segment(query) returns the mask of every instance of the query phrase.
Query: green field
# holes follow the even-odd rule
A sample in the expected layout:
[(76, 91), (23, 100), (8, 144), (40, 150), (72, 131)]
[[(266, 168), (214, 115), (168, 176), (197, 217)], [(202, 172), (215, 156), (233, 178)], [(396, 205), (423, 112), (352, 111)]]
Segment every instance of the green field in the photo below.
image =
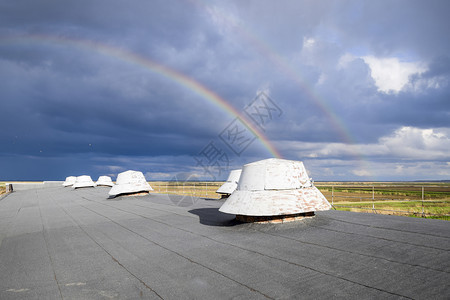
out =
[(421, 217), (450, 220), (450, 183), (446, 182), (357, 182), (322, 182), (315, 184), (333, 205), (335, 209), (340, 210), (398, 215), (417, 217)]
[[(315, 182), (318, 188), (333, 205), (335, 209), (340, 210), (397, 215), (401, 215), (415, 217), (421, 217), (450, 220), (450, 183), (430, 182)], [(149, 183), (153, 188), (155, 193), (159, 193), (183, 195), (216, 199), (220, 199), (220, 195), (215, 192), (224, 182), (175, 182), (155, 181)]]

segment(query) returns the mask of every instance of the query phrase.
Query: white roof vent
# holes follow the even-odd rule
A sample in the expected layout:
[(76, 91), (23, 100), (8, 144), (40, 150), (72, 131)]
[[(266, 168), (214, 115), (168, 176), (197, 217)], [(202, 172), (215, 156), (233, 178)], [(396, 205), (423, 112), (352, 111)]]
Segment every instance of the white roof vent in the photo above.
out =
[(96, 184), (98, 186), (110, 186), (110, 187), (114, 186), (114, 184), (110, 176), (100, 176), (97, 181)]
[(63, 184), (62, 184), (64, 187), (71, 186), (75, 183), (76, 179), (76, 177), (74, 176), (70, 176), (66, 177), (66, 178)]
[(90, 176), (86, 175), (84, 175), (76, 177), (76, 181), (75, 182), (72, 186), (72, 188), (77, 189), (75, 188), (91, 187), (95, 187), (95, 183), (92, 180)]
[(302, 162), (272, 158), (244, 165), (237, 188), (220, 208), (221, 212), (237, 215), (238, 220), (242, 216), (250, 216), (254, 217), (267, 216), (285, 216), (302, 214), (306, 216), (314, 215), (314, 211), (328, 210), (332, 207), (323, 195), (312, 183)]
[(237, 169), (239, 170), (232, 170), (229, 175), (227, 180), (216, 192), (216, 193), (225, 195), (229, 195), (233, 193), (236, 189), (241, 175), (242, 169)]
[(116, 196), (120, 194), (130, 194), (135, 193), (152, 191), (153, 190), (146, 180), (142, 172), (138, 171), (129, 170), (118, 174), (116, 182), (116, 185), (113, 186), (109, 192), (109, 196)]

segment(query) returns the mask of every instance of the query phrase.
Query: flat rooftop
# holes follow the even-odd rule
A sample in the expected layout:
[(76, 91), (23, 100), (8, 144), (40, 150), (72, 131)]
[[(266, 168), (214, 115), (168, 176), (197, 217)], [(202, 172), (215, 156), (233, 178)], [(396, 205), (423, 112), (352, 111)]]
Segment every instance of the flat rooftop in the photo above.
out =
[(396, 299), (401, 298), (426, 299), (450, 299), (450, 223), (446, 221), (337, 211), (318, 212), (314, 218), (283, 224), (253, 224), (236, 222), (233, 215), (222, 214), (217, 210), (224, 201), (196, 198), (151, 194), (145, 196), (108, 198), (109, 187), (76, 189), (53, 187), (19, 191), (0, 197), (0, 299), (266, 299), (300, 298), (305, 299)]

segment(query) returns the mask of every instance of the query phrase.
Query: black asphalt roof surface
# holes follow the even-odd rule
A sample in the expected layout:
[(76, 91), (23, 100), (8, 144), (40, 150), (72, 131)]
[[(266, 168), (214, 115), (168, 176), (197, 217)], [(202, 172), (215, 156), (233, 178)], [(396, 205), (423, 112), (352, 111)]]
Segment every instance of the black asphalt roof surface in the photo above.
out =
[(327, 299), (331, 298), (354, 299), (396, 299), (400, 298), (429, 299), (450, 299), (450, 223), (446, 221), (336, 211), (318, 212), (315, 218), (284, 224), (258, 224), (238, 223), (233, 216), (217, 211), (224, 201), (153, 194), (145, 196), (108, 198), (109, 188), (104, 187), (77, 189), (59, 187), (34, 190), (18, 191), (0, 199), (0, 299), (255, 299), (274, 298)]

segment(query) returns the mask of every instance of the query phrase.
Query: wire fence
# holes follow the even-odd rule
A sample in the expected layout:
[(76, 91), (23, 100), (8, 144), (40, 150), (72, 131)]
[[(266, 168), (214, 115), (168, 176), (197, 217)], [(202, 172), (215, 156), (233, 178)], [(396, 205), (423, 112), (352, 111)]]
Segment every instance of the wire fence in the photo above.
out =
[[(334, 209), (361, 212), (411, 216), (450, 220), (450, 183), (444, 183), (440, 184), (432, 183), (365, 183), (359, 182), (355, 183), (341, 182), (316, 182), (315, 186), (323, 193)], [(215, 192), (224, 182), (171, 181), (167, 182), (163, 181), (155, 181), (150, 183), (155, 193), (185, 195), (203, 198), (218, 199), (222, 196)]]
[(318, 187), (335, 209), (353, 211), (412, 216), (450, 220), (450, 184), (446, 183), (358, 183), (336, 183), (332, 184), (326, 183), (317, 183), (316, 186)]

